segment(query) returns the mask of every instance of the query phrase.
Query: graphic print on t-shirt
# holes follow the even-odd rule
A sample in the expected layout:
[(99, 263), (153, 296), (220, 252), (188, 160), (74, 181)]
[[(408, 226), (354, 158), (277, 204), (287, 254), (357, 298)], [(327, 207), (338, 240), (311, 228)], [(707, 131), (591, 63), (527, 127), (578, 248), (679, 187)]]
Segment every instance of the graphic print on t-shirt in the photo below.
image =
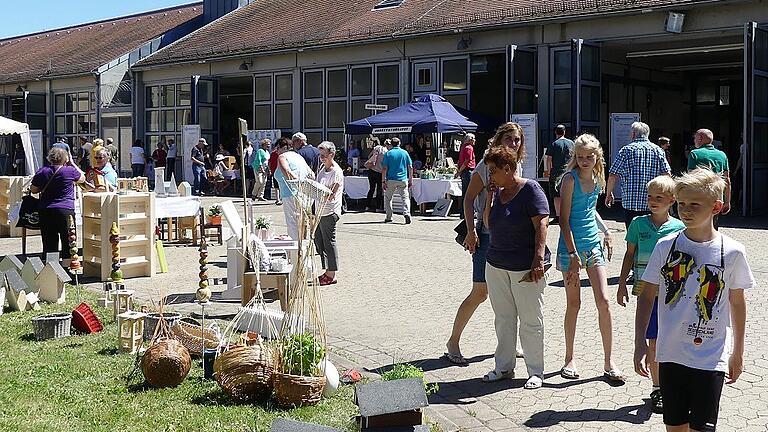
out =
[(709, 321), (712, 317), (713, 308), (717, 304), (725, 286), (722, 276), (723, 268), (712, 265), (703, 265), (699, 270), (699, 277), (698, 279), (700, 288), (697, 297), (697, 304), (700, 316), (705, 321)]
[(662, 268), (662, 275), (666, 283), (667, 287), (665, 299), (665, 304), (670, 304), (674, 303), (679, 299), (685, 285), (687, 278), (691, 273), (691, 271), (695, 264), (692, 256), (688, 254), (675, 250), (676, 239), (672, 247), (671, 251), (665, 264)]

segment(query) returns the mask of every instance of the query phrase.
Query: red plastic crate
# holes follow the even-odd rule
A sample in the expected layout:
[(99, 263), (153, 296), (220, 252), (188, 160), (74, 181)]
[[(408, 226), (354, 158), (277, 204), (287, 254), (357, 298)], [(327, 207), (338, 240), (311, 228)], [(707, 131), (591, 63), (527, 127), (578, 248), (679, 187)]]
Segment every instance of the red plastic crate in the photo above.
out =
[(72, 326), (79, 331), (87, 334), (99, 332), (99, 331), (103, 330), (103, 325), (89, 305), (83, 302), (72, 311)]

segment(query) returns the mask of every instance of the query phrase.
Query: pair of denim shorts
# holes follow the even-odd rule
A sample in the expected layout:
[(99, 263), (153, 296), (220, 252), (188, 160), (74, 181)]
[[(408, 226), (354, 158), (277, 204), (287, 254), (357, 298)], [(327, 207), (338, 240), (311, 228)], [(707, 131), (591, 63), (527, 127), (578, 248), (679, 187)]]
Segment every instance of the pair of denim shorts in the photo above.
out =
[[(597, 246), (592, 249), (587, 251), (577, 251), (581, 261), (583, 268), (588, 268), (601, 266), (605, 266), (606, 262), (603, 250), (601, 246)], [(571, 257), (565, 249), (558, 250), (556, 265), (556, 269), (566, 273), (570, 265)]]
[(472, 260), (473, 274), (472, 279), (474, 283), (485, 283), (486, 281), (485, 273), (487, 253), (490, 245), (490, 234), (479, 232), (478, 237), (479, 244), (472, 256)]

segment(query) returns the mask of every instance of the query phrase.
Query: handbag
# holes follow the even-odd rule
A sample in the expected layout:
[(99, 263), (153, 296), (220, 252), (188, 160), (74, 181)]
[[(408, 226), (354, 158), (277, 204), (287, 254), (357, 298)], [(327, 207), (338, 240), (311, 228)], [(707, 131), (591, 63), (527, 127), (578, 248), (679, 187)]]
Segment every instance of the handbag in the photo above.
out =
[[(16, 226), (19, 228), (24, 228), (34, 230), (40, 230), (40, 219), (39, 215), (40, 205), (40, 199), (29, 194), (22, 197), (22, 199), (19, 211), (19, 217)], [(58, 174), (60, 167), (54, 173), (40, 192), (38, 196), (42, 196), (54, 178)]]
[(464, 246), (464, 242), (466, 237), (468, 233), (466, 226), (466, 222), (463, 218), (458, 225), (454, 228), (454, 230), (457, 234), (455, 238), (455, 240), (459, 245)]

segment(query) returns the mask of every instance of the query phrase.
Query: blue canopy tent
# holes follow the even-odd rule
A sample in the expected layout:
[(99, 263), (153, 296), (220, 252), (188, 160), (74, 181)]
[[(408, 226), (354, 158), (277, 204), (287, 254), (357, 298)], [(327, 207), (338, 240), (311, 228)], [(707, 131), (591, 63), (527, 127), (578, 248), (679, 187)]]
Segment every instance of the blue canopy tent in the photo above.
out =
[(418, 98), (416, 102), (409, 103), (382, 113), (345, 124), (345, 134), (383, 134), (412, 133), (416, 134), (431, 133), (451, 133), (474, 132), (479, 126), (457, 111), (455, 107), (442, 97), (434, 94), (428, 94)]

